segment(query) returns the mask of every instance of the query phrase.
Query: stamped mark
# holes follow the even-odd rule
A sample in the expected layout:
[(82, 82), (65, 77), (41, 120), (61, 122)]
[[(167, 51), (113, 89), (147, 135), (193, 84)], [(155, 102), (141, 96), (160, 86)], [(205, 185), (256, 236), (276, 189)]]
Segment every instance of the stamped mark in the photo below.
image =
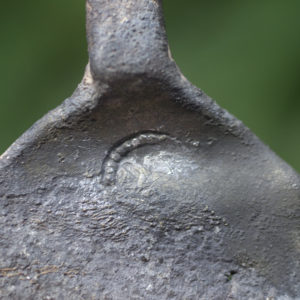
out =
[(128, 137), (120, 142), (114, 146), (112, 148), (107, 155), (102, 165), (101, 172), (101, 183), (105, 185), (111, 185), (115, 184), (117, 171), (118, 171), (119, 165), (122, 159), (132, 151), (138, 148), (149, 145), (153, 145), (158, 144), (169, 139), (170, 140), (176, 140), (167, 134), (159, 132), (149, 131), (148, 132), (144, 132), (133, 135)]

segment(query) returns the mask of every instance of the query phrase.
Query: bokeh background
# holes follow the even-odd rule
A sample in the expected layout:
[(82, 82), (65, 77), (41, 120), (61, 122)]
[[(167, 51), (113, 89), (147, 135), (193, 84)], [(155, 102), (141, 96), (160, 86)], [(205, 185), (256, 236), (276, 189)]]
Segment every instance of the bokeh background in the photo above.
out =
[[(215, 99), (220, 105), (239, 118), (279, 155), (300, 172), (300, 106), (299, 86), (300, 72), (300, 0), (294, 0), (218, 0), (164, 0), (164, 6), (168, 36), (173, 56), (187, 78)], [(85, 37), (85, 0), (31, 0), (29, 1), (5, 1), (1, 2), (0, 19), (0, 153), (4, 152), (8, 146), (46, 112), (58, 105), (72, 93), (82, 76), (87, 60), (87, 49)]]

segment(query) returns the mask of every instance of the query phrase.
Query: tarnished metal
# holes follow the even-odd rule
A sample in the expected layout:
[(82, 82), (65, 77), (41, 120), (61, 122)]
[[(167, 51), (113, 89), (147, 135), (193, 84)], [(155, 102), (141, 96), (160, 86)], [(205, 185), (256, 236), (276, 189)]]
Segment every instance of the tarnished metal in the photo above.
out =
[(296, 299), (300, 297), (300, 208), (299, 175), (279, 158), (239, 121), (222, 109), (206, 95), (186, 80), (170, 56), (164, 27), (160, 0), (87, 0), (87, 27), (90, 61), (82, 82), (72, 96), (40, 120), (8, 149), (0, 158), (0, 299), (273, 299)]

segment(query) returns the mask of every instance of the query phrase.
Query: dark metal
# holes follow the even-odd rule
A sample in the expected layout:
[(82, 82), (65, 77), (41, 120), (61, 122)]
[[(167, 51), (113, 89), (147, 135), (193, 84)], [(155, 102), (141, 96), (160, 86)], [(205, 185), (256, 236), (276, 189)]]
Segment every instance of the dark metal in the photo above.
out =
[(88, 34), (90, 61), (83, 80), (71, 98), (41, 119), (2, 155), (0, 161), (0, 299), (273, 299), (295, 299), (300, 297), (300, 176), (279, 158), (239, 121), (215, 104), (211, 99), (185, 79), (170, 56), (163, 21), (160, 0), (88, 0), (87, 4)]

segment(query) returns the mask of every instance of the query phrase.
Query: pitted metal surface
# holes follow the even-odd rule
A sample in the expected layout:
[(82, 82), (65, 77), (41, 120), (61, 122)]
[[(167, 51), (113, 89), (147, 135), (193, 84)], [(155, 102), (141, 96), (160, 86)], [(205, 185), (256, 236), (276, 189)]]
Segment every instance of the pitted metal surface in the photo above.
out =
[(170, 56), (164, 27), (160, 1), (146, 0), (88, 0), (87, 5), (88, 35), (90, 62), (82, 82), (72, 96), (40, 120), (5, 152), (0, 159), (0, 299), (296, 299), (300, 298), (300, 176), (279, 158), (239, 121), (218, 106), (215, 102), (185, 79)]

